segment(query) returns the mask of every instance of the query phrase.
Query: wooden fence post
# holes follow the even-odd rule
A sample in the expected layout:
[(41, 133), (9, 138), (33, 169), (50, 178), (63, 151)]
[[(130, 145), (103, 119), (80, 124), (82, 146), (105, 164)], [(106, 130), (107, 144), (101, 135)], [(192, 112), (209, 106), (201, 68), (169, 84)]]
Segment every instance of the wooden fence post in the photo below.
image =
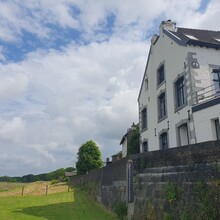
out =
[(22, 188), (22, 197), (24, 193), (24, 185)]
[(48, 185), (46, 185), (46, 196), (48, 193)]

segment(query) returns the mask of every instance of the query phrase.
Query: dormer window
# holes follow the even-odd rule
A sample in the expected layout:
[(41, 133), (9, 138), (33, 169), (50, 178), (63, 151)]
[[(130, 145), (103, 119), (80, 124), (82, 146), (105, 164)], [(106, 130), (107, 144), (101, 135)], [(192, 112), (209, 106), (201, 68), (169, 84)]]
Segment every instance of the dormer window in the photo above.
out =
[(198, 38), (197, 38), (192, 35), (184, 34), (186, 37), (192, 40), (198, 40)]
[(220, 42), (220, 38), (212, 38), (215, 40), (219, 42)]

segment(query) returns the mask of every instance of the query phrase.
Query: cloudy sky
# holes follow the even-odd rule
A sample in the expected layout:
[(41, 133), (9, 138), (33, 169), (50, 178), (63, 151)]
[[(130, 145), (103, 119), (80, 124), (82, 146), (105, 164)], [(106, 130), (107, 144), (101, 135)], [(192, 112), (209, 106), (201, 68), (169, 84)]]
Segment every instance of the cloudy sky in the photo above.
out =
[(138, 121), (137, 98), (147, 58), (151, 36), (159, 31), (159, 26), (162, 20), (172, 19), (180, 27), (220, 30), (219, 20), (220, 0), (188, 0), (184, 1), (172, 0), (158, 0), (154, 1), (138, 0), (32, 0), (0, 0), (0, 146), (0, 176), (6, 175), (10, 176), (43, 173), (62, 167), (76, 166), (78, 147), (88, 140), (93, 139), (100, 147), (104, 160), (121, 150), (119, 143), (127, 128)]

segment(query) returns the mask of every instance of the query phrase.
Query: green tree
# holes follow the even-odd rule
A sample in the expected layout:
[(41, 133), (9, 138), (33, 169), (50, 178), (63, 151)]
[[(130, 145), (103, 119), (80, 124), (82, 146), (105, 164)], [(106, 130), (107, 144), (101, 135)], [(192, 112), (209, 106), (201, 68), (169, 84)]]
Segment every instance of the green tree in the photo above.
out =
[(77, 152), (78, 158), (78, 160), (76, 164), (77, 172), (78, 175), (84, 174), (96, 169), (100, 168), (102, 166), (101, 153), (98, 146), (97, 145), (94, 141), (90, 140), (83, 144), (79, 149), (78, 154)]
[(47, 174), (47, 178), (50, 180), (59, 180), (61, 182), (65, 180), (65, 169), (63, 168), (59, 168), (61, 169), (58, 169), (54, 171)]
[(127, 150), (127, 155), (135, 154), (140, 153), (140, 149), (139, 145), (140, 147), (139, 140), (140, 136), (139, 129), (139, 125), (136, 125), (135, 128), (129, 131), (128, 134), (127, 139), (128, 137)]

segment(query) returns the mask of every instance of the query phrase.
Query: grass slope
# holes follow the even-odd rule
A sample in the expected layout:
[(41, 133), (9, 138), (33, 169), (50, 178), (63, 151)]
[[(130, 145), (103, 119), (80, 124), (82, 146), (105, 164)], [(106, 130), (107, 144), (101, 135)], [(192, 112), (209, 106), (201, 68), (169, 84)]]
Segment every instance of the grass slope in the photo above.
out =
[(37, 195), (15, 196), (1, 196), (2, 193), (0, 191), (0, 219), (3, 220), (44, 220), (83, 220), (104, 220), (111, 220), (118, 219), (111, 213), (110, 213), (105, 209), (86, 195), (83, 191), (75, 191), (73, 192), (61, 192), (52, 194), (44, 195)]

